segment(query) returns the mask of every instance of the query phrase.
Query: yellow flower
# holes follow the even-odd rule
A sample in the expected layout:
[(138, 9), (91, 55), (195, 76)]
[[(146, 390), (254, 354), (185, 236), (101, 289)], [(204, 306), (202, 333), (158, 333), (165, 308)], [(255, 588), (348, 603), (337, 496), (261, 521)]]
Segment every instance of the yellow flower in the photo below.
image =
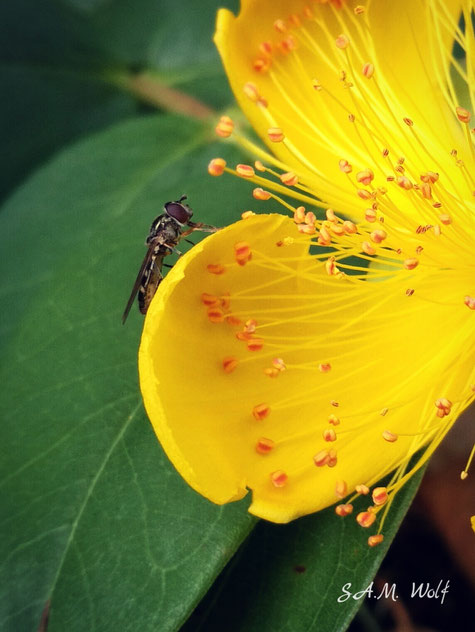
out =
[[(339, 502), (337, 514), (351, 514), (354, 497), (368, 494), (368, 502), (356, 520), (369, 527), (415, 470), (425, 463), (460, 414), (474, 398), (473, 326), (475, 261), (473, 157), (469, 112), (458, 102), (454, 83), (473, 86), (474, 41), (470, 2), (420, 1), (370, 2), (365, 7), (342, 1), (316, 2), (243, 0), (238, 18), (226, 10), (219, 11), (215, 38), (235, 95), (249, 120), (273, 153), (261, 149), (236, 132), (231, 118), (223, 116), (216, 130), (222, 137), (232, 136), (257, 156), (257, 163), (229, 169), (221, 158), (211, 162), (209, 172), (216, 176), (227, 170), (255, 183), (254, 198), (275, 200), (290, 210), (293, 216), (244, 214), (246, 218), (207, 238), (183, 257), (165, 279), (147, 314), (140, 351), (140, 379), (145, 405), (158, 438), (177, 469), (192, 487), (217, 504), (239, 499), (252, 489), (251, 513), (271, 521), (285, 522)], [(280, 198), (282, 192), (307, 205), (327, 207), (324, 218)], [(467, 51), (467, 62), (453, 57), (453, 42)], [(386, 487), (374, 487), (389, 472), (393, 475)], [(425, 447), (415, 466), (409, 467), (412, 456)], [(368, 541), (374, 546), (383, 538), (379, 534)]]

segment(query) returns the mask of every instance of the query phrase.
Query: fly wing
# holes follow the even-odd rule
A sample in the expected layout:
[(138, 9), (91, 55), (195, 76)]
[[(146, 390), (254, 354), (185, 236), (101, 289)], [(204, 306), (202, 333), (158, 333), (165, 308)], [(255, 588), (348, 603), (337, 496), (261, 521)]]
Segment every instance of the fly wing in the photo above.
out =
[(160, 249), (152, 258), (149, 267), (144, 271), (143, 280), (138, 291), (138, 300), (140, 312), (145, 315), (163, 277), (161, 272), (162, 268), (163, 260), (167, 253), (167, 250)]
[(138, 273), (125, 309), (122, 318), (122, 324), (124, 324), (127, 318), (133, 303), (138, 291), (142, 284), (142, 279), (146, 270), (149, 266), (154, 254), (155, 248), (155, 243), (149, 245), (149, 247)]

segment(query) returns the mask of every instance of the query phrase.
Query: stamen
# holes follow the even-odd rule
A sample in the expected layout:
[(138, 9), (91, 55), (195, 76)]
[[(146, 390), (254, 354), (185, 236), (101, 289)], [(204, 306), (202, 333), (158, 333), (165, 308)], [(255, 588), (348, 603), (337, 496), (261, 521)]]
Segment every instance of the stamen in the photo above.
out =
[(384, 487), (378, 487), (374, 489), (372, 493), (372, 497), (374, 504), (378, 506), (382, 505), (387, 502), (388, 497), (388, 493), (386, 488)]
[(222, 364), (224, 372), (228, 374), (234, 371), (237, 366), (239, 362), (238, 361), (235, 357), (231, 356), (224, 358)]
[(255, 172), (252, 166), (244, 164), (238, 164), (236, 167), (236, 172), (241, 176), (247, 178), (251, 178), (255, 176)]
[(254, 418), (258, 421), (262, 421), (264, 419), (270, 414), (271, 410), (269, 405), (264, 403), (263, 403), (256, 405), (252, 410), (252, 414)]
[(340, 480), (336, 482), (335, 489), (335, 493), (338, 498), (343, 498), (347, 495), (348, 491), (348, 487), (346, 481), (342, 480)]
[(365, 511), (367, 512), (362, 512), (357, 515), (356, 519), (359, 525), (365, 528), (367, 528), (371, 526), (375, 521), (376, 517), (375, 513), (372, 511)]
[(226, 161), (221, 158), (216, 158), (211, 160), (208, 166), (208, 173), (213, 176), (221, 176), (223, 173), (226, 166)]
[(272, 440), (268, 438), (262, 437), (260, 437), (257, 442), (256, 445), (256, 451), (260, 454), (267, 454), (271, 452), (274, 448), (276, 443)]
[(226, 270), (224, 266), (220, 264), (210, 264), (208, 265), (207, 266), (207, 271), (212, 274), (219, 275), (223, 274)]
[(335, 509), (335, 513), (338, 515), (343, 517), (349, 515), (353, 512), (353, 505), (348, 503), (349, 504), (341, 504), (336, 506)]
[(274, 486), (278, 488), (285, 486), (288, 480), (288, 476), (285, 472), (281, 470), (278, 470), (270, 474), (271, 480)]
[(383, 534), (376, 534), (378, 535), (373, 535), (368, 538), (368, 544), (371, 548), (372, 547), (376, 546), (382, 542), (384, 538)]
[(234, 124), (232, 120), (229, 116), (223, 115), (220, 119), (215, 129), (217, 135), (221, 136), (223, 138), (229, 137), (232, 133), (234, 128)]
[(384, 440), (391, 443), (392, 443), (398, 440), (398, 435), (388, 430), (384, 430), (382, 434)]

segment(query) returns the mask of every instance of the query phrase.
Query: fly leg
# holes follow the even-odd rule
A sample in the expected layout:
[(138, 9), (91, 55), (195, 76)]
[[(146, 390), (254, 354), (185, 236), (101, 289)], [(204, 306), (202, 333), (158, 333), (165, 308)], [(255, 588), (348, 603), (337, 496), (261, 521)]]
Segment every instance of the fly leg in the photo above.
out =
[(197, 223), (190, 221), (189, 220), (188, 225), (191, 228), (183, 233), (182, 232), (182, 236), (185, 236), (196, 230), (204, 232), (213, 233), (219, 230), (217, 227), (199, 222)]

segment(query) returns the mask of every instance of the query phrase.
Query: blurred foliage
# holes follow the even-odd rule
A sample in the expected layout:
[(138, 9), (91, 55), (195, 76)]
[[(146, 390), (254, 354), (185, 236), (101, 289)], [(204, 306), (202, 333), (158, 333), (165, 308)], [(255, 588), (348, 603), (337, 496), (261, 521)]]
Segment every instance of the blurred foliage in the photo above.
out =
[(257, 522), (246, 511), (248, 500), (221, 508), (210, 504), (188, 488), (174, 471), (156, 441), (143, 410), (136, 375), (136, 354), (142, 321), (134, 312), (123, 329), (119, 320), (143, 253), (143, 236), (165, 200), (187, 193), (198, 220), (223, 225), (237, 219), (252, 201), (255, 211), (269, 207), (251, 200), (249, 184), (232, 178), (213, 180), (205, 173), (208, 161), (219, 153), (233, 164), (243, 158), (232, 144), (215, 142), (212, 119), (195, 120), (150, 107), (132, 90), (130, 80), (143, 72), (159, 85), (183, 91), (217, 111), (233, 101), (211, 40), (217, 1), (101, 0), (19, 0), (0, 4), (0, 74), (5, 96), (0, 103), (3, 147), (0, 192), (8, 197), (0, 214), (2, 250), (2, 444), (6, 446), (1, 475), (3, 510), (0, 628), (6, 632), (37, 629), (46, 604), (50, 602), (48, 631), (179, 630), (215, 581), (211, 591), (184, 629), (332, 631), (345, 629), (360, 602), (335, 603), (345, 582), (363, 587), (371, 580), (415, 491), (417, 480), (410, 483), (392, 506), (383, 546), (369, 551), (365, 533), (352, 521), (341, 521), (330, 509), (287, 526), (260, 524), (249, 541), (225, 567)]

